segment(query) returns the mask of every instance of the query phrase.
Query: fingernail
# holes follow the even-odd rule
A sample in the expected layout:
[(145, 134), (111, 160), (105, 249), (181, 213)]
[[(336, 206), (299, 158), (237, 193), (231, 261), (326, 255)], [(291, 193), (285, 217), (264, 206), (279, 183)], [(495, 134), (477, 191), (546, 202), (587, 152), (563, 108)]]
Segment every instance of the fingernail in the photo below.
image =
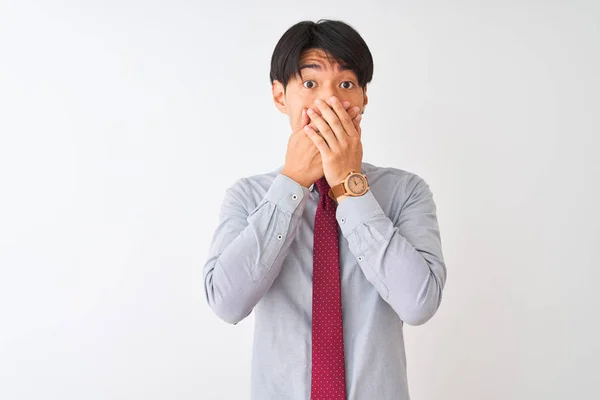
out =
[(356, 118), (358, 122), (359, 121), (362, 119), (362, 115), (360, 114), (358, 114)]
[(356, 107), (353, 107), (351, 111), (356, 112), (357, 112), (361, 109), (360, 108), (359, 106), (354, 106)]
[(307, 111), (307, 113), (312, 115), (314, 112), (313, 110), (309, 108)]
[(321, 104), (322, 102), (322, 100), (320, 99), (316, 99), (315, 102), (317, 104)]
[(345, 101), (342, 103), (345, 109), (347, 107), (351, 104), (350, 103), (349, 101)]

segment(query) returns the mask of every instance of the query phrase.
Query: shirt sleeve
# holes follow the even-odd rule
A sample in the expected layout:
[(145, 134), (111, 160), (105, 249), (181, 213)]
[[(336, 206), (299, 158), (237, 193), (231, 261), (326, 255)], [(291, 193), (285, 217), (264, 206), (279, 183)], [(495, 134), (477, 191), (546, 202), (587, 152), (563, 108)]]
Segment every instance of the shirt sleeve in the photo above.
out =
[(234, 325), (248, 316), (259, 301), (268, 290), (279, 273), (285, 257), (295, 236), (304, 209), (309, 199), (309, 189), (285, 175), (278, 174), (260, 203), (252, 210), (247, 210), (244, 200), (249, 198), (240, 180), (226, 190), (224, 199), (220, 209), (219, 221), (210, 245), (208, 259), (203, 268), (204, 286), (206, 299), (213, 312), (223, 320)]
[(337, 208), (336, 217), (341, 227), (341, 231), (348, 241), (350, 250), (356, 258), (365, 276), (405, 323), (412, 325), (421, 325), (430, 319), (439, 308), (447, 274), (442, 252), (441, 240), (433, 196), (427, 183), (418, 176), (412, 174), (400, 179), (399, 185), (406, 185), (401, 191), (396, 188), (395, 193), (409, 193), (403, 203), (395, 202), (398, 206), (392, 211), (391, 220), (384, 212), (370, 190), (363, 196), (346, 198)]

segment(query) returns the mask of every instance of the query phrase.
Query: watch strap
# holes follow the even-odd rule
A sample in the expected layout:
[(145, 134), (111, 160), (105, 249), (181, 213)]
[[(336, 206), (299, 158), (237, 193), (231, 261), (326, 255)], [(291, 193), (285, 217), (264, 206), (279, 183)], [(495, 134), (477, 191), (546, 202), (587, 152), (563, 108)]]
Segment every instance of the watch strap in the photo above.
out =
[(348, 193), (345, 186), (344, 182), (341, 183), (330, 188), (329, 195), (329, 196), (335, 200), (339, 197)]

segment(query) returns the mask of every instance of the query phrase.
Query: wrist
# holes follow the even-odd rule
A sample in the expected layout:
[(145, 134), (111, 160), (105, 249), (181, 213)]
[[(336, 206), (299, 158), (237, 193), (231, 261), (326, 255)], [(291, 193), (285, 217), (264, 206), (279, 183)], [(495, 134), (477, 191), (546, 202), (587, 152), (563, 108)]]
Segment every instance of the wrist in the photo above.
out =
[(285, 170), (282, 170), (280, 173), (295, 181), (302, 186), (308, 188), (310, 185), (311, 184), (305, 181), (305, 180), (300, 178), (295, 175), (297, 174), (290, 173)]

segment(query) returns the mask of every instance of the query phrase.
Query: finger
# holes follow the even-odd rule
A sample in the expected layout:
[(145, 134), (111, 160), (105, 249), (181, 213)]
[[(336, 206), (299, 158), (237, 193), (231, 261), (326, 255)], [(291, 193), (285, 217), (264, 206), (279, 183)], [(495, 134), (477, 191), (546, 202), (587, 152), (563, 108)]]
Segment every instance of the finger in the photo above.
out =
[[(345, 110), (350, 113), (352, 111), (350, 110), (356, 109), (357, 113), (360, 109), (361, 108), (355, 107), (350, 108), (350, 103), (349, 101), (345, 101), (342, 103)], [(312, 108), (319, 116), (322, 116), (322, 114), (319, 108), (315, 106), (314, 106), (308, 108)]]
[(360, 138), (361, 134), (361, 130), (360, 123), (362, 120), (362, 116), (360, 112), (360, 108), (359, 106), (355, 106), (351, 108), (349, 106), (349, 101), (345, 101), (342, 103), (352, 121), (353, 124), (359, 135)]
[[(332, 98), (326, 101), (317, 100), (315, 102), (321, 111), (322, 113), (322, 118), (326, 121), (335, 137), (340, 144), (343, 144), (348, 136), (345, 131), (343, 126), (336, 112), (332, 108), (332, 104), (328, 104), (336, 97), (332, 97)], [(335, 103), (343, 113), (347, 116), (347, 112), (343, 108), (340, 102), (336, 99)]]
[[(306, 126), (304, 125), (309, 125), (313, 130), (318, 131), (318, 129), (314, 123), (311, 120), (307, 112), (308, 109), (307, 108), (303, 108), (302, 115), (302, 127)], [(312, 109), (313, 112), (316, 110)]]
[(309, 117), (307, 113), (307, 109), (305, 108), (302, 109), (301, 118), (301, 127), (304, 128), (304, 126), (309, 125), (313, 130), (317, 130), (316, 126), (311, 122)]
[[(307, 118), (309, 122), (307, 125), (311, 128), (321, 137), (323, 137), (322, 133), (320, 132), (318, 127), (317, 126), (314, 121), (311, 120), (309, 115), (307, 114), (306, 113), (306, 118)], [(312, 109), (313, 112), (316, 112), (314, 111), (316, 110)]]
[(348, 109), (347, 112), (351, 119), (353, 119), (359, 114), (360, 108), (361, 107), (355, 106), (353, 107)]
[(358, 137), (361, 138), (362, 134), (362, 130), (360, 124), (360, 123), (362, 120), (362, 116), (359, 112), (352, 120), (356, 130), (358, 134)]
[(340, 124), (339, 131), (351, 137), (354, 136), (354, 137), (358, 136), (351, 117), (343, 107), (339, 100), (333, 95), (329, 101), (329, 103), (335, 113)]
[(351, 118), (352, 122), (357, 130), (357, 132), (360, 128), (360, 122), (361, 118), (357, 119), (357, 116), (360, 115), (360, 107), (356, 106), (351, 108), (350, 109), (349, 107), (347, 111), (350, 118)]
[[(330, 125), (324, 119), (311, 109), (309, 109), (308, 114), (312, 121), (317, 127), (321, 135), (325, 140), (330, 149), (335, 151), (339, 148), (337, 139), (335, 133), (331, 129)], [(320, 110), (323, 111), (323, 109)]]
[[(350, 102), (345, 100), (342, 104), (344, 108), (349, 114), (353, 119), (356, 115), (357, 115), (360, 110), (361, 109), (357, 106), (350, 108)], [(306, 109), (303, 108), (303, 113), (307, 115), (306, 116), (308, 122), (303, 121), (302, 126), (306, 125), (308, 123), (308, 125), (320, 135), (322, 136), (319, 131), (316, 125), (312, 122), (310, 122), (310, 119), (306, 113)], [(310, 107), (315, 112), (319, 115), (321, 115), (321, 110), (317, 107)]]
[(331, 151), (326, 141), (318, 134), (311, 128), (308, 126), (304, 126), (304, 130), (307, 135), (313, 142), (319, 151), (321, 155), (327, 154)]

